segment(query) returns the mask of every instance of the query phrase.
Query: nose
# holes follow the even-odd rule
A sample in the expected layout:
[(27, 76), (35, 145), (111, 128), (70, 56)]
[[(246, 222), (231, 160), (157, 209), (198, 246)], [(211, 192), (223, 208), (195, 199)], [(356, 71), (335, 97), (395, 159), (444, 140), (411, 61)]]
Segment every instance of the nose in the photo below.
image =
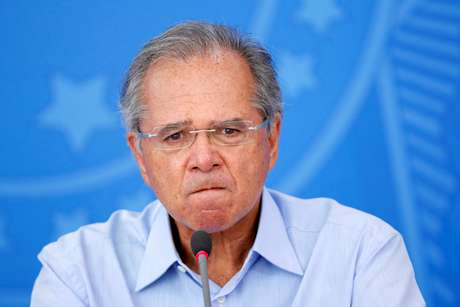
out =
[(194, 171), (209, 172), (222, 165), (222, 161), (221, 157), (219, 153), (211, 142), (209, 137), (207, 133), (203, 131), (204, 132), (197, 133), (196, 138), (194, 142), (189, 149), (190, 151), (189, 169)]

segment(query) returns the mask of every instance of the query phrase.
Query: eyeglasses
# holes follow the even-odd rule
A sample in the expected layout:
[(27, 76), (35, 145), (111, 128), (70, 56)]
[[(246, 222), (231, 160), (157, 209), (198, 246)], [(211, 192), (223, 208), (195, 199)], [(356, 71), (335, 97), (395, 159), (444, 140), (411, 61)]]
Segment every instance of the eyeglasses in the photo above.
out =
[(261, 124), (255, 125), (252, 121), (246, 120), (231, 120), (218, 123), (207, 129), (194, 129), (184, 124), (173, 124), (155, 127), (151, 133), (137, 132), (137, 136), (141, 139), (148, 139), (155, 148), (162, 150), (174, 150), (186, 148), (192, 145), (200, 132), (205, 132), (212, 143), (217, 145), (228, 146), (238, 145), (248, 143), (253, 139), (251, 137), (257, 130), (268, 127), (269, 120), (265, 119)]

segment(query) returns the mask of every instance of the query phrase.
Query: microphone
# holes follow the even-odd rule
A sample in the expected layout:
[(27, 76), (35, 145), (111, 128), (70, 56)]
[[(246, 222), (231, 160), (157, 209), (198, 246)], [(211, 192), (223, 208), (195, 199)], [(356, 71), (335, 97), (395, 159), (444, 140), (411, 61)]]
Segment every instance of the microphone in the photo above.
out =
[(207, 262), (208, 256), (210, 255), (212, 247), (212, 241), (210, 235), (204, 231), (200, 230), (195, 232), (194, 232), (191, 238), (191, 247), (194, 254), (199, 265), (199, 269), (202, 283), (202, 287), (204, 303), (204, 307), (211, 307), (210, 293), (208, 277)]

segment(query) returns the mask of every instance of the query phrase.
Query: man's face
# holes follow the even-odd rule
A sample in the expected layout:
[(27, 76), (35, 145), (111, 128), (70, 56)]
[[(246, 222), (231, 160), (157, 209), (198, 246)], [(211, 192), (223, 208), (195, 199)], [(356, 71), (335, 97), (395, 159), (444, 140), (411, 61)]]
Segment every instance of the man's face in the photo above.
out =
[[(251, 142), (233, 146), (214, 145), (205, 133), (199, 133), (195, 141), (190, 147), (171, 151), (165, 151), (154, 147), (148, 139), (141, 141), (141, 150), (136, 149), (136, 137), (132, 132), (128, 136), (128, 140), (138, 162), (144, 180), (155, 192), (175, 221), (193, 230), (201, 229), (211, 232), (222, 231), (234, 225), (259, 204), (262, 189), (267, 173), (273, 166), (277, 157), (278, 140), (280, 120), (277, 115), (271, 136), (265, 128), (259, 130), (251, 136)], [(144, 101), (148, 110), (148, 116), (142, 121), (141, 128), (142, 132), (150, 132), (154, 127), (178, 122), (189, 121), (194, 129), (205, 129), (217, 122), (239, 118), (259, 124), (264, 120), (251, 103), (254, 93), (254, 81), (248, 65), (240, 56), (230, 51), (216, 51), (209, 55), (191, 57), (185, 61), (173, 59), (163, 60), (151, 67), (146, 76), (144, 86)]]

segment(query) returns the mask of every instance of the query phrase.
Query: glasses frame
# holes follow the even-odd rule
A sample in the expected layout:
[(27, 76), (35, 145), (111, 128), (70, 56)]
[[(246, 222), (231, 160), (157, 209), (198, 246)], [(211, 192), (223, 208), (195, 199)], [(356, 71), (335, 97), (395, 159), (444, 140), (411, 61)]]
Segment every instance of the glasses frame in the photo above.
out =
[[(223, 146), (235, 146), (245, 144), (250, 142), (245, 142), (233, 144), (228, 144), (216, 142), (216, 139), (210, 136), (212, 133), (218, 130), (214, 128), (208, 128), (206, 129), (193, 129), (187, 132), (194, 135), (194, 136), (191, 142), (185, 146), (181, 146), (173, 148), (168, 148), (157, 146), (155, 148), (166, 151), (170, 151), (182, 149), (187, 148), (192, 146), (196, 140), (198, 134), (202, 132), (206, 133), (210, 142), (216, 145)], [(260, 129), (268, 127), (270, 120), (266, 118), (259, 124), (250, 126), (246, 129), (251, 132), (254, 132)], [(157, 137), (160, 135), (157, 133), (148, 133), (140, 131), (135, 133), (139, 140), (148, 139), (152, 139)], [(241, 122), (249, 122), (253, 125), (253, 122), (249, 120), (244, 120)], [(153, 128), (153, 130), (162, 128), (164, 126), (160, 126)]]

